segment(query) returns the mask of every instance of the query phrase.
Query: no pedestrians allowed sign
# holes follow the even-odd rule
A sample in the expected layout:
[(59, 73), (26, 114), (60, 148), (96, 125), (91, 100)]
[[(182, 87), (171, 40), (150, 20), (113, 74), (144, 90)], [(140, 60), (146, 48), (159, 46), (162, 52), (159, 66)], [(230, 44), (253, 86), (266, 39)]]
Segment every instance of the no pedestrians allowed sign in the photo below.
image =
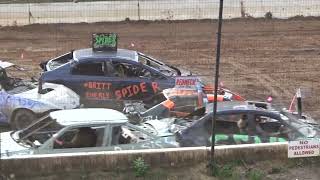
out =
[(288, 146), (288, 156), (289, 158), (306, 157), (319, 156), (320, 154), (320, 143), (319, 139), (304, 139), (306, 140), (293, 141), (289, 141)]

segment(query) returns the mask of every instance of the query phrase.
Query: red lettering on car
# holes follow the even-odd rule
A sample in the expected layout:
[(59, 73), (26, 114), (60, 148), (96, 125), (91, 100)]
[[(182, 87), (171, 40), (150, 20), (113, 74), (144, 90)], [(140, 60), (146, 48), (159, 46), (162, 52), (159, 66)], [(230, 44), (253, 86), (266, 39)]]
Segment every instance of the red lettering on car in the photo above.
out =
[(133, 91), (134, 95), (138, 94), (140, 90), (138, 85), (133, 85)]
[(141, 92), (147, 92), (146, 85), (146, 84), (147, 83), (144, 82), (140, 83), (140, 86)]
[(128, 91), (129, 92), (128, 97), (132, 97), (133, 95), (132, 90), (131, 92), (132, 86), (127, 86), (126, 88)]
[(117, 101), (118, 100), (122, 99), (122, 95), (120, 90), (116, 90), (115, 93)]
[(152, 88), (154, 93), (155, 93), (159, 90), (158, 83), (156, 82), (152, 82)]

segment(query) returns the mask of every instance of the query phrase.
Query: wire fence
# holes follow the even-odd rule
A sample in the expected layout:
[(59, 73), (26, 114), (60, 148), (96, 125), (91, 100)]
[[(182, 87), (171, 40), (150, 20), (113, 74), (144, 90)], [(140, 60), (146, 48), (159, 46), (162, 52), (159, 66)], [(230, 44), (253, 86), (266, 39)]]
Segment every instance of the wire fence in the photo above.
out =
[[(9, 1), (15, 3), (5, 4), (0, 4), (0, 25), (23, 25), (41, 23), (74, 23), (89, 22), (136, 20), (176, 20), (199, 19), (217, 19), (219, 0), (185, 0), (182, 4), (180, 0), (116, 0), (111, 1), (67, 1), (65, 2), (51, 1), (55, 3), (35, 3), (36, 1), (15, 1)], [(319, 16), (320, 2), (315, 0), (304, 0), (278, 1), (270, 0), (266, 1), (256, 0), (231, 0), (225, 1), (224, 10), (224, 18), (227, 19), (245, 17), (252, 17), (256, 18), (265, 17), (288, 18), (298, 16)]]
[[(29, 68), (35, 76), (41, 71), (38, 67), (38, 63), (74, 49), (90, 47), (91, 34), (95, 32), (116, 32), (119, 36), (119, 47), (141, 51), (173, 65), (189, 69), (209, 83), (213, 82), (216, 37), (218, 9), (219, 0), (189, 0), (185, 1), (171, 0), (143, 0), (128, 1), (70, 2), (47, 1), (51, 3), (35, 3), (38, 1), (20, 1), (1, 1), (0, 8), (0, 22), (3, 27), (0, 30), (0, 46), (1, 58), (6, 59)], [(284, 107), (288, 106), (297, 88), (302, 88), (304, 93), (304, 109), (316, 118), (320, 118), (320, 112), (317, 107), (320, 102), (320, 87), (318, 78), (320, 74), (319, 51), (320, 40), (319, 28), (320, 0), (224, 0), (224, 21), (222, 33), (221, 80), (225, 86), (251, 100), (266, 100), (266, 96), (274, 96), (274, 102)]]

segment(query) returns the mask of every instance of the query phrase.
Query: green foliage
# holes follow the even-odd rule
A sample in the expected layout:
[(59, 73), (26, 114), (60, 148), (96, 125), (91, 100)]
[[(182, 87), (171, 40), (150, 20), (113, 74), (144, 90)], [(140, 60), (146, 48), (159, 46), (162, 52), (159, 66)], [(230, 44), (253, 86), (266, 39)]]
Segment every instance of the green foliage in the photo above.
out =
[(233, 162), (220, 166), (215, 164), (214, 166), (213, 164), (213, 168), (211, 172), (212, 172), (212, 176), (214, 176), (220, 179), (224, 179), (235, 180), (239, 179), (240, 175), (235, 169), (235, 166), (237, 166), (237, 163)]
[(258, 170), (249, 170), (246, 175), (246, 177), (250, 180), (262, 180), (265, 175), (262, 171)]
[(140, 157), (136, 159), (133, 162), (133, 166), (134, 172), (136, 177), (141, 177), (145, 176), (149, 168), (149, 166), (147, 165), (142, 157)]
[(224, 178), (224, 177), (228, 178), (226, 177), (231, 177), (232, 175), (233, 169), (234, 167), (232, 165), (228, 164), (223, 166), (220, 168), (216, 170), (218, 170), (217, 172), (217, 176), (220, 177)]

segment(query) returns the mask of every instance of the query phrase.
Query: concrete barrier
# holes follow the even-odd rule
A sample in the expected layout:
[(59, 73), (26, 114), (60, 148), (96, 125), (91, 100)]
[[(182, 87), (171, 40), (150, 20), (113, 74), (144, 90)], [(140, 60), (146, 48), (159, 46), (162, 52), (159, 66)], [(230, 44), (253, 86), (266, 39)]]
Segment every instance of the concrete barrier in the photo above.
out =
[[(88, 2), (70, 3), (72, 2), (60, 3), (44, 3), (10, 4), (0, 4), (0, 25), (6, 26), (17, 25), (24, 25), (38, 23), (79, 23), (84, 22), (88, 23), (106, 21), (124, 21), (125, 19), (136, 20), (175, 20), (198, 19), (216, 19), (218, 15), (219, 4), (219, 0), (133, 0), (131, 1), (127, 0), (115, 1)], [(237, 18), (246, 16), (257, 17), (263, 17), (269, 10), (273, 15), (273, 17), (282, 18), (287, 18), (299, 15), (308, 16), (320, 16), (320, 0), (263, 0), (229, 0), (224, 2), (224, 19)]]
[[(60, 172), (75, 172), (83, 170), (90, 172), (121, 170), (131, 169), (132, 161), (141, 156), (151, 167), (157, 167), (184, 166), (208, 161), (210, 157), (210, 147), (196, 147), (194, 148), (179, 148), (165, 149), (143, 150), (118, 151), (100, 152), (90, 153), (39, 155), (19, 157), (15, 157), (6, 159), (1, 159), (1, 173), (6, 176), (13, 174), (17, 177), (28, 176), (26, 177), (48, 174), (56, 174)], [(220, 161), (232, 161), (236, 160), (255, 161), (259, 161), (269, 159), (287, 159), (287, 143), (266, 143), (264, 144), (236, 145), (226, 146), (216, 146), (215, 158)]]

